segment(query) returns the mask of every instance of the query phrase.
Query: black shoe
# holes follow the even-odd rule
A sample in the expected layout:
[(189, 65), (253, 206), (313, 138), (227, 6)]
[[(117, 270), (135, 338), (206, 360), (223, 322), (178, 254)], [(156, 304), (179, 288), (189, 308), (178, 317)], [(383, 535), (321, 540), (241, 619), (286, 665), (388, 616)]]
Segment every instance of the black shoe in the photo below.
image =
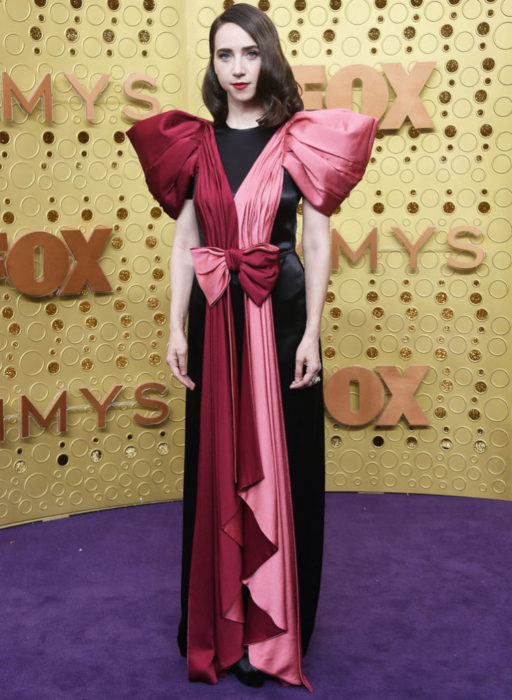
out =
[(264, 682), (266, 674), (253, 666), (250, 662), (247, 647), (244, 650), (244, 655), (236, 662), (230, 668), (241, 682), (248, 686), (255, 687), (261, 687)]

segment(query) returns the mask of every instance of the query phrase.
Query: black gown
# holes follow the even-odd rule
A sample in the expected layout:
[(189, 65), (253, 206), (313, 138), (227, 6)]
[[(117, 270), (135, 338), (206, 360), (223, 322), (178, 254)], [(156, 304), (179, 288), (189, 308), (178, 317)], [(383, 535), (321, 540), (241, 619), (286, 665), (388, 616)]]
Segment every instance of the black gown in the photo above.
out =
[[(298, 390), (288, 389), (294, 377), (296, 349), (303, 335), (306, 322), (306, 307), (304, 269), (296, 253), (296, 209), (302, 195), (285, 169), (282, 194), (275, 220), (270, 241), (281, 249), (280, 273), (272, 293), (274, 324), (291, 483), (297, 557), (302, 649), (306, 653), (313, 629), (320, 587), (323, 541), (325, 478), (324, 417), (322, 383)], [(186, 657), (187, 637), (188, 590), (196, 502), (202, 370), (206, 299), (194, 277), (188, 316), (188, 374), (196, 384), (194, 391), (187, 390), (183, 512), (183, 529), (181, 615), (178, 633), (178, 642), (181, 653)], [(225, 123), (214, 127), (216, 142), (233, 196), (256, 159), (277, 128), (231, 129)], [(238, 359), (242, 357), (244, 314), (243, 294), (236, 273), (232, 273), (230, 285), (234, 317)], [(193, 181), (187, 197), (193, 197)], [(201, 246), (206, 244), (200, 230)]]

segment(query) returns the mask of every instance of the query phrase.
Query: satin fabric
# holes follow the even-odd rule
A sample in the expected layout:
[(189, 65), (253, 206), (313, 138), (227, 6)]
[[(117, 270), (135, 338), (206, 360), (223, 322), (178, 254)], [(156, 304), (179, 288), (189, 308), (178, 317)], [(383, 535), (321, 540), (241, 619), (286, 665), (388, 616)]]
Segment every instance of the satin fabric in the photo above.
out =
[[(257, 608), (265, 611), (281, 631), (279, 635), (271, 635), (249, 649), (251, 662), (258, 668), (289, 683), (302, 684), (311, 689), (302, 669), (297, 569), (292, 505), (284, 419), (280, 395), (280, 383), (275, 342), (271, 300), (257, 306), (246, 294), (245, 299), (245, 332), (244, 361), (242, 367), (242, 397), (248, 394), (252, 397), (255, 409), (250, 417), (254, 426), (252, 442), (257, 444), (263, 477), (240, 493), (268, 540), (274, 544), (275, 552), (263, 561), (244, 581)], [(280, 199), (283, 181), (282, 161), (287, 130), (285, 126), (272, 137), (251, 169), (235, 196), (239, 227), (239, 243), (242, 248), (269, 240)]]
[(259, 244), (243, 249), (224, 249), (213, 247), (202, 247), (190, 249), (198, 282), (203, 291), (210, 306), (214, 304), (227, 289), (230, 279), (230, 273), (234, 272), (238, 273), (239, 281), (245, 293), (259, 306), (269, 295), (277, 279), (279, 273), (280, 251), (277, 246), (270, 244)]
[[(189, 677), (215, 683), (218, 675), (241, 655), (241, 642), (250, 643), (250, 658), (257, 667), (287, 682), (308, 685), (301, 668), (296, 571), (291, 500), (270, 299), (258, 306), (246, 296), (246, 339), (242, 369), (242, 403), (238, 399), (236, 356), (233, 350), (233, 323), (228, 285), (226, 294), (207, 310), (205, 328), (204, 383), (202, 403), (197, 512), (192, 559), (189, 607)], [(312, 205), (329, 215), (361, 177), (369, 157), (377, 121), (344, 109), (298, 114), (276, 132), (243, 183), (233, 202), (219, 159), (210, 123), (176, 111), (142, 121), (128, 133), (142, 161), (149, 187), (171, 217), (178, 215), (190, 176), (197, 172), (196, 207), (207, 245), (223, 248), (245, 248), (268, 241), (282, 188), (283, 164)], [(240, 583), (244, 580), (251, 593), (245, 620)], [(163, 160), (168, 150), (160, 148), (167, 140), (173, 145), (174, 168)], [(143, 155), (148, 137), (154, 141)]]

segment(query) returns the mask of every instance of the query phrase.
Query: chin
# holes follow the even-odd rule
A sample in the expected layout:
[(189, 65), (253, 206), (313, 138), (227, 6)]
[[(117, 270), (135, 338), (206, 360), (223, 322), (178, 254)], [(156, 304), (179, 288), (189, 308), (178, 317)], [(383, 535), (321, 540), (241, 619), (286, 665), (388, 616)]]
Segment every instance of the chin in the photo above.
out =
[(238, 102), (245, 103), (254, 101), (256, 96), (255, 91), (252, 91), (247, 93), (243, 92), (235, 92), (232, 96), (233, 100)]

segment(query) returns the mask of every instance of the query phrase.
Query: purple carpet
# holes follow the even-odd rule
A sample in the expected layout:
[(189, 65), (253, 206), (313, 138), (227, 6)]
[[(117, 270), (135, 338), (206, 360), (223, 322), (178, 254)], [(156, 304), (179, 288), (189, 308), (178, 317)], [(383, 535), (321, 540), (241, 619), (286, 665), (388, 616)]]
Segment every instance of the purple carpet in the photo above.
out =
[[(512, 503), (481, 499), (418, 495), (337, 493), (327, 495), (326, 549), (322, 592), (314, 637), (305, 662), (305, 672), (314, 689), (314, 698), (392, 700), (409, 698), (431, 700), (512, 699)], [(1, 617), (0, 622), (0, 697), (4, 700), (90, 700), (197, 698), (309, 698), (308, 691), (267, 681), (261, 689), (245, 688), (231, 674), (213, 687), (186, 681), (186, 661), (179, 656), (175, 640), (179, 595), (181, 503), (175, 502), (97, 512), (0, 530)]]

